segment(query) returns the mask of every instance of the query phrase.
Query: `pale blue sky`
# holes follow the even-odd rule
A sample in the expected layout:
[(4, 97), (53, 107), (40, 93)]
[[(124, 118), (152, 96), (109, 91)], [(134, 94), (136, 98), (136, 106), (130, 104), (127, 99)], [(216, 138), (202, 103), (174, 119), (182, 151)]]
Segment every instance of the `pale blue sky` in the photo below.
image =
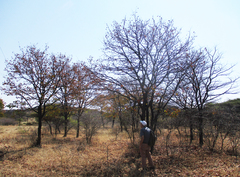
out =
[[(73, 61), (84, 60), (92, 56), (96, 59), (100, 57), (102, 53), (101, 49), (106, 30), (106, 26), (111, 24), (114, 20), (119, 21), (125, 17), (128, 18), (136, 11), (142, 19), (149, 19), (153, 17), (161, 16), (165, 21), (173, 19), (176, 28), (182, 28), (182, 34), (186, 36), (189, 31), (194, 31), (197, 37), (195, 41), (195, 46), (213, 48), (217, 46), (219, 51), (223, 53), (222, 63), (231, 65), (240, 62), (240, 52), (240, 0), (0, 0), (0, 82), (2, 85), (5, 65), (5, 59), (10, 59), (14, 53), (19, 53), (19, 47), (25, 47), (36, 43), (38, 48), (43, 48), (46, 43), (49, 47), (49, 52), (56, 53), (62, 53), (72, 57)], [(16, 99), (1, 94), (0, 96), (7, 104)], [(234, 76), (240, 76), (240, 63), (234, 68)], [(225, 96), (224, 100), (236, 98), (240, 98), (240, 95)]]

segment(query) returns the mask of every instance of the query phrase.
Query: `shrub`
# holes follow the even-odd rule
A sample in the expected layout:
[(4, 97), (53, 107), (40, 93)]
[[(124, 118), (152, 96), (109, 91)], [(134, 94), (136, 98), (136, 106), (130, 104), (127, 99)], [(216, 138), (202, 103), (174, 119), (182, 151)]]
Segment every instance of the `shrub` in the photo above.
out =
[(98, 117), (101, 117), (97, 114), (100, 114), (96, 111), (89, 111), (85, 113), (84, 113), (81, 118), (82, 124), (83, 124), (84, 132), (86, 138), (87, 144), (90, 144), (93, 136), (96, 134), (97, 134), (97, 132), (100, 127), (101, 123), (101, 119)]
[(0, 125), (16, 125), (18, 123), (15, 119), (9, 118), (1, 118), (0, 121)]

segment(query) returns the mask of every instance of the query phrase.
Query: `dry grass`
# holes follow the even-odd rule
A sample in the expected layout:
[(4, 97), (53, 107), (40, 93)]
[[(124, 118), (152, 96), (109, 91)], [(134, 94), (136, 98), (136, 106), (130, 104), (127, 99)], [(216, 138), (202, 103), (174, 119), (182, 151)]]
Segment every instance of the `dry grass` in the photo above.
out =
[[(120, 133), (116, 140), (116, 135), (112, 133), (112, 129), (101, 129), (96, 137), (94, 137), (91, 145), (87, 145), (83, 135), (76, 139), (74, 131), (69, 132), (68, 137), (64, 139), (61, 134), (55, 138), (47, 134), (47, 132), (43, 135), (42, 148), (30, 148), (36, 127), (31, 126), (27, 127), (9, 126), (0, 126), (0, 151), (7, 152), (0, 164), (0, 176), (140, 176), (141, 167), (140, 158), (138, 147), (131, 145), (125, 133)], [(179, 146), (178, 139), (173, 136), (169, 149), (169, 157), (166, 153), (165, 142), (164, 136), (161, 136), (157, 142), (155, 151), (152, 156), (156, 167), (155, 171), (148, 171), (145, 176), (240, 176), (239, 160), (235, 157), (222, 153), (211, 152), (204, 147), (202, 148), (192, 145), (193, 146), (183, 145)]]

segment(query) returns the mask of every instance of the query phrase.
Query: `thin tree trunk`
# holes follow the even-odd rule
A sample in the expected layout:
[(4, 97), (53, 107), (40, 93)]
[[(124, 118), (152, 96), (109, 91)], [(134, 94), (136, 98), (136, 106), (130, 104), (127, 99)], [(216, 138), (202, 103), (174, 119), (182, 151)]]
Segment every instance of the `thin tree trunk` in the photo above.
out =
[(52, 127), (50, 123), (48, 123), (49, 127), (50, 134), (52, 135), (53, 134), (52, 131)]
[(64, 135), (63, 137), (67, 137), (68, 129), (68, 114), (65, 112), (64, 116), (65, 120)]
[(190, 144), (191, 144), (194, 138), (193, 135), (193, 127), (192, 118), (190, 116)]
[(115, 117), (113, 117), (112, 120), (112, 129), (114, 127)]
[(102, 117), (102, 113), (101, 112), (101, 117), (103, 129), (105, 127), (103, 115)]
[(43, 118), (42, 111), (42, 105), (40, 104), (38, 108), (38, 135), (36, 143), (36, 146), (41, 147), (41, 135), (42, 121), (42, 116)]
[(80, 118), (78, 116), (77, 123), (77, 131), (76, 138), (80, 137), (79, 136), (80, 127), (79, 129), (80, 126), (80, 119), (79, 121)]
[(67, 121), (68, 122), (65, 118), (64, 131), (64, 136), (62, 137), (66, 137), (67, 135), (67, 123), (68, 125)]
[(200, 116), (198, 120), (199, 120), (199, 145), (202, 146), (203, 144), (203, 118), (201, 113)]
[(120, 114), (119, 118), (120, 122), (120, 127), (121, 133), (123, 131), (123, 127), (122, 116)]

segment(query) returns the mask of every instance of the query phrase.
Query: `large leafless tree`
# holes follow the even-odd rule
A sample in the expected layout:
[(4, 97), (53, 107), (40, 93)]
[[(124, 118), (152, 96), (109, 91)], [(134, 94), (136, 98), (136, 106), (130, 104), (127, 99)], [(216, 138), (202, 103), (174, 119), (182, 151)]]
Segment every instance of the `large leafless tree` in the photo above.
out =
[(192, 37), (188, 36), (184, 41), (180, 40), (180, 31), (173, 26), (173, 21), (164, 22), (160, 17), (156, 22), (154, 19), (145, 21), (140, 19), (135, 13), (130, 20), (124, 19), (121, 23), (113, 22), (112, 26), (107, 28), (107, 31), (104, 42), (104, 50), (105, 56), (103, 60), (103, 68), (105, 72), (102, 76), (103, 76), (105, 80), (112, 84), (112, 87), (107, 88), (126, 96), (139, 106), (140, 110), (140, 116), (142, 120), (146, 120), (154, 130), (156, 127), (156, 123), (157, 119), (174, 94), (183, 78), (183, 73), (185, 65), (180, 66), (180, 63), (184, 63), (186, 53), (191, 46), (192, 41)]

